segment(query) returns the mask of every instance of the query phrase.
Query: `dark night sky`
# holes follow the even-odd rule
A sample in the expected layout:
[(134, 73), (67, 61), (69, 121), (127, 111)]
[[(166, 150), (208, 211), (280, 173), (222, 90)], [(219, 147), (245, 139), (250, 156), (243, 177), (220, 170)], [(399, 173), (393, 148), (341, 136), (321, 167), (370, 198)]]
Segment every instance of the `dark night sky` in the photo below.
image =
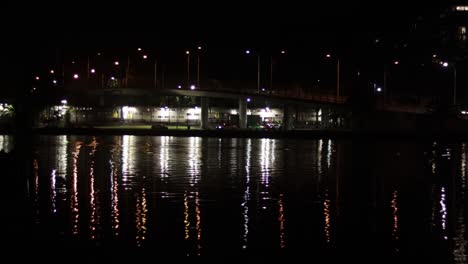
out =
[[(214, 4), (191, 4), (183, 3), (166, 6), (156, 2), (152, 7), (148, 4), (116, 3), (106, 6), (93, 3), (75, 3), (59, 6), (41, 6), (36, 9), (32, 5), (28, 11), (17, 4), (6, 7), (7, 12), (1, 21), (5, 29), (7, 42), (3, 49), (9, 65), (2, 71), (10, 82), (16, 84), (21, 71), (25, 77), (36, 68), (53, 58), (57, 48), (78, 54), (98, 49), (132, 49), (137, 46), (144, 46), (174, 52), (202, 43), (214, 53), (221, 54), (227, 50), (242, 50), (246, 48), (269, 50), (285, 48), (294, 51), (298, 55), (308, 53), (312, 57), (329, 51), (341, 53), (345, 57), (373, 56), (368, 50), (369, 41), (376, 37), (387, 39), (391, 42), (406, 37), (410, 24), (414, 22), (418, 15), (434, 12), (439, 5), (415, 2), (409, 3), (394, 1), (375, 1), (371, 4), (360, 1), (327, 1), (323, 3), (312, 2), (302, 3), (253, 4), (230, 1)], [(9, 84), (5, 91), (12, 91)]]

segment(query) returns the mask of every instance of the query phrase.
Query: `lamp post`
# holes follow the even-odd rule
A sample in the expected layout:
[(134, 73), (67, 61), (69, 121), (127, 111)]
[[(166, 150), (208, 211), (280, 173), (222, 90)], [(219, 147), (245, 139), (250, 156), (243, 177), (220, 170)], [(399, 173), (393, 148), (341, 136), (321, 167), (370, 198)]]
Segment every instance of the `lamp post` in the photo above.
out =
[[(269, 86), (270, 91), (273, 91), (273, 55), (271, 55), (270, 58), (270, 88)], [(280, 54), (286, 54), (286, 51), (281, 49)]]
[(450, 65), (453, 69), (453, 96), (452, 101), (453, 105), (456, 105), (457, 89), (457, 75), (456, 64), (454, 63), (450, 64), (447, 62), (441, 62), (441, 65), (446, 68), (448, 68)]
[[(261, 55), (257, 54), (257, 92), (260, 93), (260, 56)], [(245, 53), (247, 54), (251, 54), (251, 51), (250, 50), (246, 50)]]
[(186, 87), (189, 87), (190, 79), (190, 51), (186, 50), (187, 58), (187, 74)]
[[(337, 102), (340, 95), (340, 60), (337, 56), (336, 58), (337, 62), (336, 81), (336, 100)], [(327, 59), (328, 58), (331, 58), (331, 54), (326, 54)]]

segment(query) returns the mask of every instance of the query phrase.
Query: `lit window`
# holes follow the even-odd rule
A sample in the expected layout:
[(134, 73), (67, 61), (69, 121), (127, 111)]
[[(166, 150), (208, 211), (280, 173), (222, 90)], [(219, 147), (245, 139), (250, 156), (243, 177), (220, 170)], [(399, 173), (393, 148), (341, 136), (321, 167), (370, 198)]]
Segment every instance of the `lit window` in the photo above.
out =
[(459, 40), (466, 41), (467, 37), (467, 31), (465, 26), (460, 26), (458, 29), (458, 36)]

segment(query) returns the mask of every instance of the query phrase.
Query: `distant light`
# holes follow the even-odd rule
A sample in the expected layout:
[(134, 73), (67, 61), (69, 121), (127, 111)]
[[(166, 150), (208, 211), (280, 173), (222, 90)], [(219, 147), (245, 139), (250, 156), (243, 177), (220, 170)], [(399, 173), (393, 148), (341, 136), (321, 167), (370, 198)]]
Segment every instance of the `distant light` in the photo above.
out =
[(282, 49), (281, 54), (285, 54), (286, 52), (287, 51), (283, 50)]
[(178, 85), (177, 88), (180, 89), (183, 87), (180, 85)]
[(74, 79), (78, 79), (79, 77), (79, 75), (78, 74), (74, 74), (73, 77)]
[(52, 80), (53, 84), (57, 84), (57, 80), (53, 80), (53, 82)]
[(329, 58), (332, 56), (330, 54), (326, 54), (326, 57)]
[(143, 59), (147, 59), (148, 56), (147, 55), (143, 55)]
[(54, 70), (50, 70), (50, 73), (53, 74), (54, 74)]
[(139, 51), (140, 51), (143, 49), (141, 48), (136, 49)]
[(247, 98), (246, 100), (247, 102), (251, 102), (251, 98)]
[(118, 66), (119, 65), (119, 61), (115, 61), (114, 64), (114, 65)]
[(41, 78), (38, 76), (36, 76), (35, 79), (38, 80)]
[(66, 105), (68, 103), (67, 100), (63, 99), (62, 101), (61, 99), (61, 104)]
[(112, 80), (115, 80), (115, 77), (113, 76), (112, 75), (110, 79)]
[(34, 88), (33, 86), (33, 90), (36, 90), (35, 86)]
[(246, 54), (250, 54), (250, 50), (246, 50), (245, 52)]
[(397, 65), (399, 64), (399, 61), (394, 61), (394, 64)]
[(464, 115), (468, 113), (465, 111), (461, 111), (461, 115), (462, 114)]
[(99, 52), (96, 54), (99, 56), (102, 54)]
[(198, 106), (193, 107), (196, 109), (198, 109)]
[(94, 68), (90, 70), (91, 73), (95, 73), (95, 69)]
[(186, 53), (187, 55), (190, 54), (190, 51), (186, 50)]
[(435, 54), (433, 54), (432, 57), (435, 58), (438, 56)]
[(164, 109), (168, 109), (168, 106), (165, 106)]
[(468, 11), (468, 6), (456, 6), (455, 10), (460, 11)]
[(442, 65), (444, 67), (448, 67), (449, 66), (448, 62), (443, 62)]
[(70, 62), (73, 64), (75, 64), (75, 61)]
[(320, 79), (318, 79), (317, 82), (320, 82)]
[(376, 91), (377, 89), (377, 92), (381, 92), (382, 90), (382, 88), (381, 87), (377, 87)]
[(380, 40), (379, 39), (375, 39), (375, 43), (379, 43)]
[(265, 88), (260, 89), (263, 91), (265, 91)]
[(190, 88), (192, 90), (193, 90), (197, 87), (195, 85), (191, 85)]
[(203, 48), (200, 46), (198, 46), (197, 49), (200, 50)]

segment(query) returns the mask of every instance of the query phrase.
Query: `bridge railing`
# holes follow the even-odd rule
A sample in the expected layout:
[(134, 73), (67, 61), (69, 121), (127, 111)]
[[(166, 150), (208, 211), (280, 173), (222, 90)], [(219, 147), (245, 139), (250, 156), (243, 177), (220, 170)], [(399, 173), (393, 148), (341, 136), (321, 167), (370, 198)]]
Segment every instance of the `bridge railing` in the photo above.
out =
[(242, 94), (257, 96), (259, 95), (262, 96), (279, 98), (308, 100), (321, 102), (328, 103), (333, 103), (342, 104), (346, 102), (348, 97), (346, 96), (339, 96), (328, 94), (314, 94), (301, 91), (303, 90), (289, 91), (284, 92), (282, 91), (260, 91), (260, 92), (255, 89), (241, 89), (243, 90), (226, 88), (222, 88), (212, 89), (199, 89), (199, 91), (216, 92), (243, 93)]

